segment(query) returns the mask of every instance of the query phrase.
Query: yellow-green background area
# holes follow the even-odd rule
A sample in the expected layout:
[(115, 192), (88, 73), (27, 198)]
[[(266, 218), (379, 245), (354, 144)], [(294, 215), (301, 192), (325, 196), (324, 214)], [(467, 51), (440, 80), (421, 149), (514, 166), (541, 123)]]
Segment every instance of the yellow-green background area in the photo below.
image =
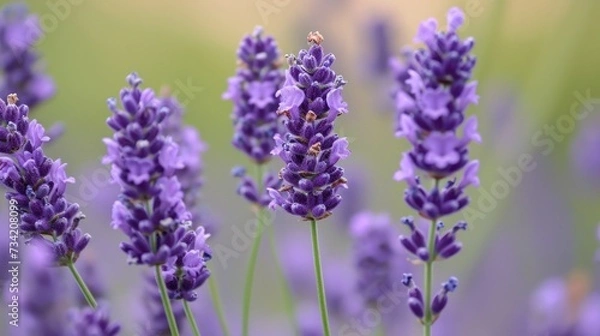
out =
[[(129, 72), (138, 71), (146, 85), (158, 90), (165, 85), (177, 90), (179, 84), (189, 81), (203, 90), (188, 98), (185, 120), (198, 128), (209, 147), (203, 158), (206, 167), (203, 203), (219, 221), (222, 228), (211, 244), (230, 244), (233, 226), (241, 227), (252, 215), (245, 202), (235, 195), (236, 181), (230, 177), (230, 168), (237, 164), (248, 164), (246, 157), (232, 147), (231, 103), (220, 99), (228, 77), (235, 72), (235, 52), (241, 37), (260, 24), (277, 39), (283, 53), (295, 53), (306, 46), (307, 31), (318, 30), (325, 36), (324, 48), (337, 54), (336, 70), (349, 82), (344, 91), (351, 113), (339, 118), (338, 131), (351, 139), (352, 158), (344, 164), (355, 168), (368, 180), (368, 208), (378, 212), (390, 212), (396, 222), (403, 215), (415, 215), (403, 202), (404, 185), (391, 180), (402, 151), (407, 149), (406, 140), (393, 138), (391, 109), (384, 101), (390, 88), (382, 80), (374, 81), (365, 74), (369, 43), (366, 28), (374, 17), (382, 16), (390, 21), (395, 38), (394, 48), (411, 43), (419, 22), (433, 15), (445, 26), (445, 10), (454, 5), (466, 9), (468, 24), (461, 34), (474, 36), (478, 42), (473, 52), (479, 57), (474, 78), (480, 82), (481, 103), (467, 112), (477, 114), (484, 143), (473, 147), (472, 157), (480, 159), (482, 189), (469, 191), (475, 201), (500, 178), (498, 168), (515, 166), (522, 153), (530, 153), (538, 165), (534, 171), (523, 173), (523, 179), (481, 219), (474, 220), (470, 230), (460, 236), (466, 246), (460, 256), (441, 266), (445, 272), (468, 277), (488, 246), (501, 232), (510, 232), (505, 249), (518, 251), (516, 259), (503, 258), (503, 268), (525, 263), (514, 274), (533, 284), (559, 271), (545, 271), (537, 265), (553, 265), (556, 260), (530, 259), (534, 249), (568, 250), (566, 266), (558, 269), (565, 273), (572, 268), (592, 269), (594, 252), (598, 245), (594, 232), (600, 218), (598, 190), (585, 189), (586, 183), (578, 183), (570, 164), (571, 142), (578, 129), (592, 118), (577, 123), (547, 156), (531, 140), (547, 124), (554, 124), (578, 102), (574, 93), (590, 91), (592, 97), (600, 97), (600, 42), (597, 32), (600, 3), (596, 1), (512, 1), (490, 0), (468, 1), (309, 1), (157, 0), (135, 1), (51, 0), (27, 1), (33, 12), (40, 14), (47, 32), (39, 47), (49, 74), (56, 80), (58, 95), (32, 113), (47, 126), (62, 120), (68, 132), (48, 151), (68, 163), (68, 173), (78, 178), (88, 176), (105, 150), (101, 139), (111, 134), (104, 122), (109, 115), (105, 102), (108, 97), (117, 96)], [(102, 263), (103, 276), (113, 288), (113, 307), (123, 313), (130, 310), (132, 297), (137, 288), (139, 267), (126, 266), (125, 256), (116, 250), (122, 234), (109, 228), (110, 203), (102, 210), (92, 210), (84, 224), (96, 237), (88, 254)], [(277, 299), (272, 261), (266, 245), (260, 257), (253, 316), (265, 322), (264, 311), (281, 313), (281, 300)], [(246, 254), (231, 260), (226, 270), (214, 261), (211, 267), (221, 286), (229, 314), (238, 322)], [(321, 222), (323, 247), (349, 260), (348, 237), (340, 234), (332, 219)], [(498, 101), (498, 89), (514, 93), (516, 104), (505, 119), (492, 115), (494, 101)], [(289, 227), (308, 232), (307, 224), (280, 212), (277, 216), (277, 232), (286, 232)], [(547, 239), (545, 227), (555, 219), (562, 222), (552, 224), (566, 229), (567, 234)], [(52, 3), (72, 4), (56, 13)], [(72, 194), (80, 192), (75, 184)], [(281, 164), (274, 159), (273, 168)], [(84, 209), (94, 205), (94, 199)]]

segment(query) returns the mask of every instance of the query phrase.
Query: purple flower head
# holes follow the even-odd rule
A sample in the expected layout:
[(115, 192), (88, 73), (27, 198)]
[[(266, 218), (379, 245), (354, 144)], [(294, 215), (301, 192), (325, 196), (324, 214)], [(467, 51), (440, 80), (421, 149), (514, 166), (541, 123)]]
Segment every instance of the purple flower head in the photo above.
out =
[(111, 322), (107, 305), (103, 304), (94, 309), (87, 307), (77, 310), (71, 311), (70, 318), (71, 326), (70, 330), (65, 334), (69, 336), (114, 336), (119, 335), (121, 328), (119, 324)]
[(580, 272), (574, 272), (568, 279), (554, 278), (546, 280), (532, 295), (531, 304), (530, 327), (532, 333), (562, 336), (590, 336), (600, 334), (600, 322), (598, 318), (600, 314), (600, 293), (590, 293), (590, 280), (588, 276)]
[(32, 108), (52, 97), (55, 93), (55, 86), (53, 80), (41, 71), (38, 62), (39, 56), (33, 48), (36, 42), (41, 38), (43, 32), (39, 24), (37, 16), (29, 14), (27, 7), (23, 4), (12, 4), (4, 7), (0, 13), (0, 64), (3, 74), (0, 84), (0, 97), (6, 97), (9, 93), (17, 92), (23, 101)]
[(263, 36), (263, 28), (257, 27), (251, 35), (247, 35), (241, 42), (237, 53), (239, 65), (235, 76), (229, 78), (229, 87), (223, 95), (223, 99), (231, 100), (235, 106), (232, 115), (234, 126), (233, 145), (259, 164), (265, 163), (271, 159), (271, 151), (275, 145), (273, 137), (278, 131), (278, 117), (276, 113), (279, 101), (275, 94), (283, 82), (284, 77), (280, 67), (280, 52), (274, 39), (270, 36)]
[(590, 121), (584, 123), (576, 136), (571, 146), (572, 167), (577, 176), (580, 181), (584, 182), (586, 186), (591, 186), (595, 188), (600, 188), (600, 160), (600, 155), (596, 154), (596, 150), (600, 144), (600, 117), (597, 115), (589, 117)]
[[(143, 335), (169, 336), (170, 332), (167, 317), (166, 317), (160, 293), (153, 272), (145, 272), (143, 278), (142, 294), (140, 297), (140, 307), (142, 311), (142, 315), (139, 322), (140, 334)], [(181, 303), (171, 299), (171, 303), (176, 322), (180, 329), (184, 323), (185, 314)]]
[(408, 287), (408, 305), (411, 311), (418, 319), (422, 320), (425, 314), (425, 308), (423, 296), (421, 291), (416, 285), (413, 279), (413, 275), (410, 273), (404, 273), (401, 281), (404, 286)]
[(210, 272), (206, 266), (206, 262), (211, 259), (212, 253), (206, 241), (210, 235), (205, 233), (204, 227), (200, 226), (196, 231), (188, 231), (186, 235), (183, 239), (188, 246), (188, 250), (168, 260), (166, 264), (162, 266), (162, 273), (171, 299), (183, 299), (187, 301), (193, 301), (197, 299), (197, 293), (194, 291), (201, 286), (210, 276)]
[(354, 258), (357, 269), (358, 277), (358, 290), (367, 303), (374, 303), (387, 292), (391, 291), (392, 286), (399, 273), (397, 269), (400, 258), (400, 249), (396, 242), (397, 233), (392, 224), (389, 215), (385, 214), (376, 214), (368, 212), (362, 212), (355, 215), (351, 221), (350, 228), (353, 240), (354, 250)]
[(234, 167), (231, 174), (235, 177), (240, 178), (240, 183), (237, 189), (237, 193), (251, 203), (261, 207), (266, 207), (271, 203), (271, 198), (267, 190), (270, 189), (279, 189), (282, 183), (278, 177), (269, 172), (265, 172), (262, 178), (262, 182), (261, 185), (265, 188), (262, 190), (258, 190), (258, 187), (255, 181), (248, 175), (246, 173), (245, 169), (241, 167)]
[(65, 196), (67, 185), (74, 182), (73, 178), (68, 177), (65, 169), (66, 165), (61, 163), (60, 159), (54, 160), (44, 155), (43, 145), (47, 140), (42, 125), (35, 120), (29, 121), (27, 115), (28, 107), (24, 105), (17, 106), (18, 97), (12, 93), (7, 99), (8, 105), (0, 99), (0, 124), (7, 128), (0, 127), (0, 136), (6, 142), (1, 142), (3, 153), (11, 155), (0, 159), (0, 182), (8, 188), (7, 197), (20, 215), (20, 231), (29, 240), (33, 240), (52, 253), (57, 264), (62, 265), (75, 262), (92, 237), (88, 234), (84, 234), (79, 227), (79, 221), (85, 217), (79, 210), (79, 204), (68, 202)]
[(311, 45), (309, 50), (301, 50), (297, 56), (292, 55), (288, 57), (289, 68), (286, 73), (286, 81), (278, 93), (281, 99), (278, 113), (285, 116), (284, 124), (287, 133), (275, 136), (276, 146), (272, 153), (279, 156), (285, 164), (279, 174), (284, 183), (280, 189), (268, 189), (273, 200), (272, 205), (279, 205), (288, 212), (308, 220), (328, 217), (341, 200), (338, 189), (347, 185), (343, 169), (337, 165), (338, 161), (347, 157), (350, 153), (347, 138), (341, 138), (333, 132), (334, 123), (337, 116), (348, 112), (347, 104), (343, 100), (341, 95), (343, 85), (347, 83), (331, 69), (336, 57), (332, 54), (324, 54), (322, 46), (323, 37), (317, 32), (308, 34), (308, 41)]
[[(456, 213), (468, 205), (469, 199), (465, 192), (467, 186), (479, 186), (479, 161), (470, 161), (468, 147), (472, 141), (481, 142), (481, 137), (477, 131), (477, 119), (473, 116), (466, 118), (465, 111), (470, 105), (478, 102), (476, 91), (477, 83), (471, 80), (475, 59), (470, 53), (475, 43), (472, 38), (461, 40), (456, 31), (464, 23), (464, 15), (460, 9), (453, 8), (448, 11), (446, 31), (439, 31), (436, 19), (425, 20), (420, 26), (415, 41), (423, 43), (426, 47), (413, 51), (405, 52), (402, 59), (392, 62), (397, 82), (395, 97), (398, 122), (396, 132), (397, 136), (406, 138), (413, 148), (403, 154), (399, 170), (394, 176), (394, 180), (407, 182), (404, 200), (422, 217), (431, 221), (428, 233), (416, 226), (412, 217), (406, 217), (401, 221), (410, 229), (410, 236), (399, 236), (401, 245), (416, 258), (417, 263), (427, 263), (427, 281), (431, 281), (431, 263), (454, 256), (462, 249), (462, 244), (456, 240), (456, 234), (467, 227), (466, 222), (459, 222), (452, 229), (442, 232), (444, 225), (439, 219)], [(453, 277), (443, 284), (442, 290), (429, 302), (409, 301), (409, 307), (428, 328), (432, 325), (447, 304), (447, 293), (455, 290), (459, 280)], [(434, 180), (434, 186), (430, 189), (423, 186), (421, 175)]]
[[(165, 108), (171, 111), (169, 117), (166, 119), (164, 127), (164, 134), (171, 137), (178, 146), (178, 160), (181, 166), (176, 171), (176, 175), (181, 185), (181, 189), (184, 196), (184, 202), (187, 208), (191, 213), (192, 222), (206, 227), (206, 222), (200, 205), (201, 191), (203, 184), (203, 177), (204, 167), (202, 159), (203, 153), (207, 150), (207, 146), (202, 140), (198, 131), (195, 127), (184, 124), (183, 119), (184, 109), (174, 96), (166, 96), (160, 99), (160, 108)], [(217, 228), (212, 227), (209, 232), (213, 232)]]
[(34, 243), (27, 249), (23, 259), (19, 284), (7, 285), (5, 295), (9, 299), (17, 293), (14, 288), (18, 288), (20, 315), (19, 328), (14, 329), (14, 335), (23, 336), (35, 335), (64, 336), (67, 328), (64, 318), (66, 312), (64, 308), (69, 304), (68, 296), (63, 293), (68, 293), (61, 269), (53, 267), (53, 255), (40, 245)]

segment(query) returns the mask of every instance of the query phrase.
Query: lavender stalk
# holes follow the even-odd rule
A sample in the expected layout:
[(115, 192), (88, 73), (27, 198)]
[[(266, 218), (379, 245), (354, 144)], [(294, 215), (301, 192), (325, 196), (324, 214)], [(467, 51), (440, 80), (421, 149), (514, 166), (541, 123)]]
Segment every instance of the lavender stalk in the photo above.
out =
[(272, 198), (271, 207), (279, 206), (289, 213), (311, 222), (311, 228), (315, 269), (323, 329), (324, 335), (330, 335), (329, 324), (321, 265), (317, 227), (317, 222), (331, 215), (333, 210), (342, 201), (337, 189), (347, 186), (343, 169), (335, 164), (350, 155), (347, 138), (341, 138), (333, 132), (335, 119), (340, 115), (348, 112), (347, 105), (342, 98), (342, 87), (347, 83), (331, 69), (335, 59), (334, 54), (324, 54), (322, 46), (323, 36), (317, 32), (311, 32), (307, 39), (310, 45), (309, 50), (301, 50), (297, 57), (293, 55), (288, 56), (289, 68), (286, 73), (286, 81), (278, 93), (281, 98), (278, 113), (285, 116), (284, 123), (287, 132), (282, 135), (275, 135), (276, 146), (272, 153), (279, 156), (286, 166), (278, 173), (284, 184), (279, 189), (269, 188), (269, 194)]
[[(408, 188), (405, 192), (405, 201), (423, 218), (430, 221), (427, 239), (412, 217), (405, 217), (402, 221), (411, 231), (410, 236), (400, 236), (400, 242), (407, 251), (416, 257), (415, 263), (424, 264), (424, 294), (415, 284), (410, 274), (406, 274), (403, 282), (409, 289), (408, 306), (423, 325), (423, 335), (431, 336), (431, 327), (448, 303), (447, 293), (455, 291), (459, 281), (454, 277), (442, 284), (442, 289), (433, 297), (432, 289), (434, 262), (453, 257), (462, 249), (462, 244), (456, 241), (456, 233), (466, 229), (467, 223), (460, 221), (451, 229), (443, 233), (444, 223), (438, 219), (458, 212), (469, 204), (469, 199), (463, 192), (470, 185), (478, 186), (479, 182), (477, 175), (479, 164), (477, 160), (469, 161), (468, 146), (471, 141), (481, 142), (481, 138), (477, 131), (477, 119), (473, 116), (466, 119), (464, 113), (470, 104), (477, 103), (479, 97), (475, 94), (477, 83), (470, 80), (476, 59), (470, 53), (475, 43), (472, 38), (461, 40), (456, 31), (464, 23), (464, 15), (457, 7), (448, 11), (448, 26), (446, 32), (438, 31), (438, 23), (432, 18), (421, 24), (415, 41), (425, 43), (425, 48), (406, 53), (404, 63), (396, 62), (396, 78), (398, 82), (398, 89), (395, 96), (398, 122), (396, 134), (407, 139), (413, 147), (409, 152), (403, 154), (399, 170), (394, 177), (397, 181), (406, 181)], [(417, 170), (433, 180), (433, 188), (429, 190), (422, 186), (420, 177), (416, 175)], [(463, 124), (463, 137), (458, 137), (457, 130)], [(455, 175), (463, 170), (463, 178), (458, 182)], [(447, 179), (445, 186), (440, 189), (440, 182)]]

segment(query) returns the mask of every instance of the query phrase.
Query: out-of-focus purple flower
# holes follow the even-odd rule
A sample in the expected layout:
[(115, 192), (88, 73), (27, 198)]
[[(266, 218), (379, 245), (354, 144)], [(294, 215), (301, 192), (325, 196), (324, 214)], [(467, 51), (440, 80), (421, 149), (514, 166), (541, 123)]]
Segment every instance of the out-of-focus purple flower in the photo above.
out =
[(373, 76), (374, 77), (387, 76), (389, 71), (389, 60), (392, 56), (393, 50), (392, 42), (394, 39), (391, 29), (390, 21), (382, 17), (372, 18), (367, 27), (368, 31), (368, 36), (367, 40), (369, 44), (368, 48), (365, 49), (369, 51), (369, 53), (366, 58), (369, 59), (369, 69)]
[(351, 232), (353, 240), (353, 244), (354, 258), (358, 274), (357, 285), (358, 292), (360, 293), (367, 304), (375, 304), (377, 300), (392, 289), (393, 284), (401, 273), (398, 269), (400, 257), (400, 248), (395, 240), (398, 235), (391, 222), (389, 215), (385, 214), (376, 214), (369, 212), (362, 212), (355, 215), (351, 222)]
[(163, 128), (170, 112), (167, 107), (161, 105), (151, 89), (140, 90), (141, 79), (134, 73), (127, 77), (130, 87), (122, 90), (120, 96), (123, 109), (118, 109), (115, 99), (109, 99), (108, 104), (113, 114), (106, 123), (115, 131), (114, 138), (104, 140), (108, 151), (103, 163), (112, 164), (112, 177), (121, 188), (121, 194), (113, 207), (113, 228), (119, 229), (129, 237), (130, 241), (121, 244), (121, 249), (128, 254), (130, 263), (150, 265), (162, 265), (162, 271), (171, 298), (193, 301), (197, 295), (193, 292), (207, 279), (209, 273), (205, 263), (210, 257), (209, 249), (203, 227), (199, 226), (195, 231), (191, 230), (191, 215), (186, 208), (180, 183), (176, 175), (178, 169), (182, 168), (178, 147), (171, 137), (166, 136)]
[(39, 24), (38, 17), (28, 13), (28, 8), (22, 3), (6, 5), (0, 13), (0, 64), (3, 74), (0, 84), (0, 98), (12, 93), (18, 93), (24, 103), (32, 108), (49, 99), (55, 94), (55, 86), (53, 80), (41, 71), (38, 54), (34, 49), (34, 45), (42, 36), (43, 32)]
[(586, 275), (579, 273), (574, 273), (566, 280), (559, 278), (552, 278), (545, 281), (534, 293), (531, 300), (531, 332), (537, 335), (568, 336), (589, 336), (600, 335), (600, 300), (600, 293), (590, 293), (590, 281)]
[(117, 323), (111, 322), (107, 305), (103, 304), (94, 309), (87, 307), (71, 311), (70, 318), (71, 325), (70, 326), (70, 330), (64, 335), (73, 336), (114, 336), (118, 335), (121, 329), (120, 325)]
[(274, 39), (270, 36), (264, 36), (262, 27), (257, 27), (251, 35), (247, 35), (241, 42), (237, 54), (239, 61), (239, 66), (235, 76), (229, 78), (229, 86), (222, 99), (232, 100), (234, 107), (232, 117), (234, 124), (234, 132), (233, 145), (260, 165), (271, 159), (271, 151), (275, 145), (273, 137), (278, 131), (278, 117), (276, 113), (279, 101), (275, 94), (283, 82), (284, 77), (280, 67), (280, 52)]
[(596, 116), (591, 116), (589, 121), (583, 123), (571, 146), (572, 167), (577, 176), (580, 181), (584, 181), (585, 185), (590, 185), (596, 188), (600, 188), (600, 155), (597, 154), (597, 149), (600, 145), (600, 117)]
[(12, 328), (11, 335), (28, 336), (35, 335), (64, 336), (67, 328), (65, 307), (69, 304), (69, 296), (63, 295), (68, 291), (59, 268), (53, 267), (53, 256), (44, 248), (34, 242), (27, 250), (22, 264), (23, 266), (20, 281), (12, 285), (7, 285), (6, 295), (10, 303), (12, 295), (17, 295), (19, 299), (20, 322), (18, 328)]
[(281, 98), (278, 114), (286, 115), (285, 125), (287, 132), (283, 135), (275, 137), (276, 146), (272, 153), (279, 156), (286, 165), (279, 173), (285, 184), (278, 190), (268, 189), (273, 200), (272, 205), (278, 205), (291, 214), (310, 220), (318, 220), (329, 216), (342, 199), (337, 190), (347, 185), (343, 169), (336, 164), (350, 154), (347, 138), (341, 138), (333, 132), (334, 124), (337, 116), (348, 112), (348, 107), (342, 97), (342, 88), (346, 83), (341, 76), (337, 76), (331, 67), (335, 60), (334, 54), (324, 54), (322, 46), (323, 37), (317, 32), (308, 34), (308, 41), (311, 45), (310, 50), (301, 50), (297, 57), (293, 55), (288, 57), (289, 68), (286, 73), (286, 81), (278, 94)]
[(89, 234), (84, 234), (79, 227), (79, 221), (85, 217), (79, 210), (79, 205), (68, 201), (65, 197), (66, 185), (75, 181), (66, 175), (65, 165), (59, 159), (55, 161), (44, 154), (43, 145), (48, 139), (45, 135), (43, 126), (35, 120), (29, 121), (28, 116), (29, 108), (25, 105), (16, 105), (18, 98), (14, 93), (7, 97), (8, 105), (0, 99), (0, 152), (11, 155), (0, 159), (0, 181), (10, 190), (5, 196), (17, 207), (20, 214), (20, 231), (27, 239), (34, 240), (52, 252), (57, 263), (63, 266), (76, 261), (79, 255), (92, 238)]
[(367, 200), (370, 191), (369, 186), (370, 184), (366, 175), (366, 171), (357, 167), (350, 167), (345, 170), (345, 176), (352, 181), (352, 188), (346, 189), (345, 188), (339, 189), (339, 193), (344, 200), (338, 207), (336, 210), (336, 223), (340, 224), (342, 228), (347, 229), (351, 223), (352, 217), (361, 211), (365, 210), (368, 204)]
[[(464, 14), (459, 8), (451, 8), (447, 15), (448, 25), (446, 31), (439, 31), (437, 21), (433, 18), (425, 21), (420, 25), (415, 41), (425, 44), (425, 48), (405, 53), (403, 61), (395, 61), (397, 88), (395, 96), (398, 119), (397, 136), (406, 138), (412, 146), (411, 150), (403, 155), (399, 170), (394, 177), (397, 181), (406, 181), (408, 188), (405, 192), (405, 202), (424, 218), (432, 221), (429, 231), (435, 240), (430, 243), (421, 230), (415, 227), (412, 217), (402, 219), (412, 232), (409, 237), (400, 236), (400, 241), (406, 250), (431, 267), (430, 263), (456, 255), (463, 246), (456, 241), (456, 233), (466, 228), (466, 222), (459, 222), (455, 227), (443, 234), (439, 232), (445, 225), (438, 219), (458, 212), (470, 202), (464, 191), (470, 185), (479, 186), (478, 176), (479, 162), (475, 160), (469, 162), (468, 147), (471, 141), (481, 142), (481, 137), (477, 131), (477, 119), (473, 116), (465, 119), (465, 111), (470, 105), (478, 102), (476, 91), (477, 83), (471, 80), (475, 59), (470, 53), (475, 43), (472, 38), (461, 40), (456, 31), (464, 23)], [(435, 321), (447, 302), (447, 293), (453, 291), (457, 282), (454, 277), (444, 284), (443, 290), (430, 302), (414, 299), (409, 301), (409, 306), (414, 314), (428, 327)], [(429, 190), (421, 184), (421, 177), (416, 174), (421, 173), (435, 181), (433, 188)], [(462, 178), (457, 180), (456, 175), (462, 170)], [(447, 179), (444, 186), (440, 189), (440, 181)], [(462, 124), (462, 136), (457, 134)]]
[[(153, 272), (146, 272), (143, 276), (143, 291), (140, 297), (140, 307), (143, 312), (138, 324), (142, 335), (170, 336), (170, 332), (167, 317), (166, 317), (160, 293)], [(184, 323), (185, 315), (182, 304), (175, 300), (170, 300), (178, 329), (180, 329)]]
[(184, 198), (184, 202), (187, 208), (191, 212), (192, 218), (192, 223), (204, 226), (208, 232), (214, 233), (216, 229), (213, 224), (209, 227), (200, 205), (201, 191), (203, 184), (203, 177), (204, 167), (202, 157), (203, 153), (207, 150), (207, 146), (202, 140), (198, 131), (195, 127), (184, 124), (183, 119), (184, 109), (174, 96), (166, 96), (160, 99), (161, 108), (166, 108), (171, 111), (169, 116), (165, 122), (164, 133), (166, 136), (170, 136), (179, 147), (178, 156), (179, 154), (180, 167), (176, 171), (176, 175), (180, 183)]
[(270, 203), (272, 199), (266, 192), (267, 189), (278, 189), (281, 185), (281, 180), (276, 176), (269, 172), (265, 173), (262, 178), (262, 185), (266, 189), (258, 190), (256, 182), (248, 175), (243, 167), (235, 167), (232, 171), (233, 176), (242, 179), (237, 189), (237, 193), (252, 203), (262, 207), (267, 207)]

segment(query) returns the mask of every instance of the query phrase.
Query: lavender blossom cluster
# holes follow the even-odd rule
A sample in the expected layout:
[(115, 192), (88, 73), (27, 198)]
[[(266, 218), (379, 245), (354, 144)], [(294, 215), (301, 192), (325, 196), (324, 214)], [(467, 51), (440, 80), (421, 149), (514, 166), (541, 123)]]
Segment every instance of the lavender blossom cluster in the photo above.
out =
[(336, 165), (338, 161), (349, 156), (348, 139), (339, 137), (333, 130), (337, 117), (348, 112), (348, 105), (343, 101), (342, 90), (346, 82), (342, 76), (336, 75), (332, 67), (336, 57), (332, 54), (325, 54), (321, 44), (325, 39), (317, 32), (308, 34), (308, 42), (312, 45), (308, 50), (302, 49), (297, 56), (288, 55), (289, 68), (286, 72), (286, 81), (277, 94), (281, 100), (277, 113), (284, 116), (285, 133), (275, 135), (276, 146), (271, 153), (279, 156), (285, 164), (279, 174), (284, 183), (279, 189), (269, 188), (269, 194), (273, 198), (272, 206), (280, 206), (289, 213), (308, 220), (319, 220), (328, 217), (341, 201), (338, 189), (347, 186), (343, 168)]
[[(448, 11), (448, 25), (446, 31), (439, 31), (436, 19), (429, 19), (420, 25), (415, 41), (422, 43), (426, 46), (411, 53), (404, 63), (396, 62), (396, 77), (398, 84), (395, 100), (399, 123), (396, 134), (408, 140), (412, 147), (402, 158), (399, 171), (393, 177), (398, 181), (405, 181), (408, 186), (404, 196), (406, 203), (423, 218), (433, 223), (425, 233), (412, 217), (405, 217), (402, 221), (410, 230), (410, 236), (400, 236), (400, 241), (405, 249), (428, 267), (435, 261), (452, 257), (461, 250), (462, 244), (456, 241), (456, 233), (467, 228), (467, 222), (461, 221), (447, 231), (443, 231), (445, 225), (439, 218), (455, 214), (469, 204), (469, 199), (464, 190), (471, 185), (477, 186), (479, 182), (477, 175), (479, 164), (477, 160), (470, 161), (468, 147), (472, 141), (480, 142), (481, 138), (477, 131), (477, 119), (473, 116), (465, 118), (465, 110), (472, 104), (477, 103), (479, 97), (475, 94), (477, 83), (471, 80), (475, 59), (470, 53), (475, 43), (472, 38), (461, 40), (456, 31), (464, 23), (464, 14), (457, 7)], [(409, 287), (409, 306), (416, 317), (427, 325), (432, 325), (447, 304), (447, 293), (454, 291), (459, 281), (453, 277), (443, 284), (438, 294), (428, 303), (429, 297), (424, 298), (412, 279), (412, 275), (406, 273), (403, 283)], [(433, 180), (433, 186), (430, 190), (422, 184), (423, 177)], [(455, 176), (462, 171), (462, 177), (459, 181)], [(462, 137), (458, 132), (462, 125)], [(439, 184), (446, 179), (444, 186)]]

